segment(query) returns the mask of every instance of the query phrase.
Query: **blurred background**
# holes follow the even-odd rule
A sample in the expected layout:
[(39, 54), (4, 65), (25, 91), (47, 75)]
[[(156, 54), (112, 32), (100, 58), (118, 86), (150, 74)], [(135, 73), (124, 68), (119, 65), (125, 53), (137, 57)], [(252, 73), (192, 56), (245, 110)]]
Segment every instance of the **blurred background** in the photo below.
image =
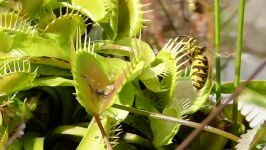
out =
[[(176, 37), (179, 35), (186, 35), (198, 38), (201, 44), (208, 47), (208, 50), (215, 51), (214, 46), (214, 0), (142, 0), (142, 4), (151, 4), (143, 7), (143, 11), (154, 10), (144, 14), (144, 19), (151, 20), (145, 23), (146, 26), (142, 32), (142, 39), (152, 45), (155, 50), (160, 48), (171, 38)], [(265, 10), (266, 1), (262, 0), (246, 0), (243, 49), (241, 72), (241, 79), (246, 79), (256, 68), (262, 61), (266, 54), (266, 8)], [(221, 5), (221, 41), (222, 69), (222, 81), (232, 81), (234, 78), (234, 64), (235, 60), (234, 55), (236, 47), (237, 24), (238, 18), (238, 1), (234, 0), (221, 0), (220, 7)], [(258, 79), (266, 79), (266, 68), (255, 78)], [(212, 63), (215, 63), (214, 59)]]

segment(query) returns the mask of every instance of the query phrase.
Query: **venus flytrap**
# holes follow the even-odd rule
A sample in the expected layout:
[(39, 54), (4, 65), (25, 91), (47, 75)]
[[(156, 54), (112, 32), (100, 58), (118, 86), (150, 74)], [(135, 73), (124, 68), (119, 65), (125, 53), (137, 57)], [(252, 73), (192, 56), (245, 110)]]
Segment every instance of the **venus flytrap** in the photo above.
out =
[(1, 96), (11, 94), (18, 91), (25, 89), (27, 89), (37, 76), (37, 67), (34, 72), (31, 69), (30, 63), (26, 61), (13, 60), (15, 61), (8, 62), (4, 62), (0, 68), (0, 94)]
[(74, 9), (71, 9), (67, 7), (65, 7), (65, 14), (62, 13), (62, 11), (63, 7), (59, 7), (61, 8), (58, 8), (60, 13), (58, 17), (54, 18), (51, 22), (47, 24), (43, 31), (45, 33), (53, 33), (57, 34), (62, 35), (62, 38), (65, 37), (67, 42), (69, 39), (74, 39), (76, 36), (76, 29), (79, 27), (83, 35), (84, 31), (85, 33), (85, 28), (92, 23), (88, 23), (90, 19), (84, 16), (77, 10), (73, 8)]
[[(123, 88), (124, 85), (129, 82), (134, 80), (141, 72), (144, 66), (145, 62), (140, 54), (141, 50), (138, 48), (132, 49), (129, 62), (120, 59), (114, 58), (106, 58), (101, 56), (95, 52), (94, 48), (94, 44), (91, 44), (90, 40), (85, 32), (84, 42), (81, 41), (81, 33), (79, 29), (78, 32), (76, 42), (76, 53), (73, 59), (72, 64), (72, 72), (74, 80), (74, 84), (76, 89), (76, 95), (79, 102), (87, 111), (89, 113), (94, 115), (95, 120), (98, 124), (107, 145), (110, 150), (111, 146), (107, 140), (106, 134), (103, 127), (100, 123), (99, 116), (100, 115), (113, 104), (114, 104), (117, 99), (119, 93)], [(89, 41), (86, 40), (89, 39)]]
[(21, 17), (20, 14), (14, 11), (6, 10), (1, 10), (0, 13), (0, 31), (5, 31), (11, 33), (21, 33), (32, 34), (36, 33), (36, 27), (31, 25), (31, 22), (25, 18)]

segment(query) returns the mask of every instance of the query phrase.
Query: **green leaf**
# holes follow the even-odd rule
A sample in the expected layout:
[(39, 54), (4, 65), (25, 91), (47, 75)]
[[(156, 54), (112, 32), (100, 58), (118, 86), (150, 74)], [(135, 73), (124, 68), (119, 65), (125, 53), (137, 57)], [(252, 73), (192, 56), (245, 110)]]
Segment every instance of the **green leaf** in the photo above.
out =
[[(73, 11), (68, 14), (66, 14), (62, 15), (57, 18), (56, 18), (51, 22), (48, 24), (44, 30), (45, 33), (51, 33), (58, 34), (67, 41), (70, 39), (75, 39), (77, 32), (76, 32), (78, 28), (80, 29), (82, 34), (85, 32), (86, 25), (85, 24), (85, 18), (84, 18), (80, 15), (75, 13), (74, 14)], [(66, 9), (68, 9), (67, 7)], [(61, 9), (60, 11), (62, 11)]]
[(153, 134), (150, 127), (150, 122), (146, 117), (142, 117), (138, 115), (130, 114), (129, 114), (125, 120), (122, 122), (124, 123), (140, 132), (141, 133), (146, 137), (150, 139), (152, 139)]
[(110, 39), (114, 40), (117, 36), (118, 32), (118, 0), (108, 0), (110, 1), (108, 5), (109, 9), (109, 17), (110, 21), (104, 23), (100, 23), (100, 25), (104, 30), (104, 36), (108, 38), (106, 39)]
[(44, 137), (38, 137), (38, 134), (30, 132), (29, 132), (23, 137), (22, 141), (23, 139), (24, 145), (24, 149), (31, 150), (43, 150), (44, 148)]
[[(75, 58), (73, 62), (73, 74), (74, 82), (76, 90), (77, 98), (79, 102), (88, 112), (92, 113), (101, 114), (107, 107), (111, 99), (106, 100), (107, 96), (97, 94), (97, 90), (103, 90), (104, 92), (108, 90), (110, 95), (108, 97), (112, 98), (114, 93), (115, 88), (113, 84), (109, 79), (107, 75), (106, 68), (110, 67), (105, 62), (106, 59), (100, 56), (99, 56), (92, 52), (86, 51), (78, 51), (75, 56)], [(108, 88), (113, 88), (109, 90)]]
[(107, 5), (110, 4), (110, 0), (93, 0), (95, 1), (89, 0), (72, 0), (72, 4), (74, 5), (78, 5), (76, 7), (80, 6), (80, 7), (85, 14), (95, 22), (99, 22), (103, 21), (106, 16), (107, 18), (107, 16), (109, 12), (108, 7), (111, 7)]
[(141, 49), (133, 50), (130, 58), (130, 62), (125, 61), (117, 58), (106, 58), (96, 54), (94, 51), (94, 45), (92, 46), (84, 40), (85, 49), (82, 45), (79, 38), (76, 42), (76, 47), (77, 51), (75, 56), (72, 62), (72, 73), (74, 78), (74, 82), (76, 90), (77, 98), (79, 102), (82, 106), (86, 108), (87, 112), (91, 113), (100, 114), (106, 109), (115, 103), (116, 98), (118, 94), (122, 89), (125, 84), (136, 79), (141, 73), (145, 64), (140, 54)]
[[(98, 150), (105, 150), (104, 145), (105, 145), (100, 131), (98, 126), (94, 119), (90, 122), (90, 123), (88, 127), (86, 133), (85, 131), (85, 135), (82, 139), (77, 148), (77, 150), (91, 149)], [(102, 123), (104, 128), (107, 134), (108, 132), (109, 134), (110, 124), (110, 119), (107, 117), (105, 117), (101, 119), (101, 123)]]
[(50, 33), (46, 33), (45, 35), (39, 36), (23, 34), (17, 34), (14, 38), (14, 43), (12, 48), (13, 48), (9, 53), (9, 57), (15, 54), (16, 58), (18, 56), (22, 57), (23, 56), (36, 57), (40, 57), (44, 56), (49, 57), (56, 58), (70, 62), (72, 52), (70, 44), (71, 44), (70, 41), (65, 41), (63, 36), (55, 34)]
[[(235, 146), (236, 150), (249, 150), (254, 149), (257, 144), (259, 144), (259, 141), (260, 143), (263, 137), (265, 141), (265, 135), (266, 131), (264, 126), (264, 128), (255, 127), (257, 128), (255, 128), (248, 130), (246, 134), (241, 135), (241, 139), (240, 139), (238, 144)], [(264, 140), (264, 144), (266, 144), (265, 142)]]
[(152, 102), (152, 100), (141, 92), (140, 91), (136, 91), (136, 98), (135, 102), (136, 108), (138, 108), (146, 110), (152, 112), (159, 113), (159, 111), (157, 110)]
[[(121, 105), (129, 107), (132, 107), (134, 101), (135, 95), (135, 87), (130, 83), (126, 83), (123, 88), (119, 94), (119, 95), (117, 98), (119, 99), (114, 101), (116, 101), (115, 104)], [(128, 115), (129, 113), (130, 112), (118, 109), (117, 109), (110, 107), (107, 112), (108, 115), (109, 113), (111, 117), (115, 117), (116, 120), (123, 121)]]
[(177, 57), (179, 53), (184, 54), (182, 53), (187, 53), (189, 47), (188, 47), (186, 42), (170, 39), (163, 47), (158, 54), (152, 64), (152, 66), (156, 66), (159, 64), (163, 63), (167, 64), (167, 73), (163, 78), (161, 82), (162, 86), (168, 90), (165, 92), (160, 93), (161, 102), (163, 107), (165, 107), (171, 104), (173, 100), (175, 92), (176, 92), (176, 86), (178, 79), (180, 76), (180, 66), (182, 66), (182, 64), (177, 64), (180, 60), (184, 59), (184, 56), (182, 55), (178, 57)]
[(6, 142), (7, 144), (9, 134), (8, 131), (9, 133), (8, 127), (4, 128), (2, 128), (4, 126), (1, 125), (1, 131), (2, 130), (4, 130), (4, 132), (1, 136), (0, 145), (1, 150), (3, 147), (4, 145), (5, 147)]
[(154, 92), (160, 92), (168, 90), (163, 88), (159, 79), (159, 76), (165, 76), (166, 73), (167, 75), (167, 68), (168, 70), (167, 64), (163, 63), (161, 63), (154, 67), (150, 67), (143, 70), (142, 74), (140, 75), (140, 79), (148, 89)]
[[(246, 87), (253, 90), (258, 92), (259, 93), (263, 95), (265, 95), (266, 84), (266, 80), (253, 80), (249, 82)], [(226, 82), (222, 84), (222, 89), (221, 87), (222, 93), (224, 93), (229, 94), (233, 92), (235, 90), (234, 83), (235, 82)], [(242, 84), (247, 81), (241, 81), (240, 84)]]
[(24, 0), (19, 1), (21, 2), (22, 11), (21, 12), (23, 16), (27, 16), (28, 17), (33, 16), (37, 11), (38, 13), (38, 11), (42, 5), (44, 0), (38, 0), (32, 1)]
[(87, 130), (86, 128), (77, 126), (69, 125), (63, 125), (65, 126), (60, 126), (53, 130), (50, 136), (53, 136), (51, 137), (58, 135), (69, 135), (79, 137), (83, 137), (85, 134)]
[(48, 78), (43, 78), (35, 79), (29, 87), (30, 88), (41, 86), (48, 86), (52, 87), (61, 86), (72, 86), (74, 85), (73, 80), (67, 79), (60, 77), (46, 77)]
[[(180, 125), (172, 122), (168, 122), (163, 120), (154, 119), (150, 119), (151, 123), (151, 127), (154, 135), (154, 139), (153, 142), (155, 146), (156, 147), (160, 147), (164, 145), (170, 144), (176, 133), (178, 132)], [(162, 113), (163, 115), (170, 116), (178, 118), (181, 118), (182, 114), (176, 110), (173, 106), (171, 106), (165, 108)]]
[(239, 97), (238, 108), (241, 112), (242, 115), (245, 116), (246, 119), (249, 123), (251, 127), (254, 127), (262, 125), (265, 122), (266, 118), (265, 113), (266, 115), (266, 105), (265, 98), (266, 96), (264, 92), (264, 95), (263, 95), (257, 92), (258, 91), (251, 90), (248, 88), (241, 92), (241, 93)]
[(120, 142), (119, 143), (114, 149), (115, 150), (126, 150), (124, 149), (129, 150), (136, 150), (138, 149), (134, 146), (125, 142), (122, 141)]
[(142, 15), (143, 13), (141, 9), (141, 5), (139, 0), (128, 0), (126, 1), (119, 1), (118, 6), (118, 28), (117, 39), (121, 39), (127, 37), (132, 37), (140, 33), (141, 28), (143, 27), (142, 22)]
[[(71, 69), (70, 64), (68, 61), (65, 61), (61, 59), (51, 57), (41, 56), (39, 57), (20, 57), (20, 59), (27, 60), (27, 59), (33, 64), (38, 64), (39, 66), (43, 65), (44, 66), (51, 66), (60, 68), (65, 69)], [(51, 71), (50, 69), (52, 68), (47, 68), (47, 70)], [(58, 69), (57, 71), (59, 71)], [(18, 60), (18, 57), (17, 58)]]
[(1, 43), (0, 48), (0, 54), (3, 53), (9, 52), (10, 51), (14, 41), (14, 36), (12, 36), (6, 33), (7, 32), (0, 31), (0, 39)]
[(197, 150), (201, 149), (208, 150), (224, 150), (225, 148), (225, 146), (228, 141), (225, 137), (208, 132), (201, 132), (201, 133), (197, 138), (193, 140), (192, 145), (191, 143), (192, 150)]
[(8, 150), (19, 150), (23, 149), (23, 142), (19, 140), (16, 140), (15, 142), (8, 146)]
[(1, 111), (0, 113), (0, 126), (2, 126), (3, 122), (3, 115)]
[[(157, 147), (158, 148), (164, 145), (171, 143), (171, 142), (175, 135), (178, 131), (180, 126), (180, 124), (178, 124), (161, 120), (150, 118), (149, 118), (151, 126), (151, 128), (153, 132), (153, 142), (156, 148)], [(137, 108), (143, 109), (147, 111), (158, 113), (160, 112), (155, 108), (150, 99), (141, 93), (138, 93), (136, 96), (136, 100), (135, 104)], [(177, 110), (178, 105), (173, 105), (168, 107), (167, 107), (163, 110), (162, 114), (168, 116), (176, 117), (177, 118), (181, 118), (182, 114), (182, 113), (178, 108)]]
[(140, 40), (142, 39), (138, 38), (140, 39), (134, 38), (124, 38), (115, 41), (115, 44), (123, 46), (126, 46), (130, 48), (128, 49), (125, 48), (124, 51), (127, 51), (134, 55), (139, 55), (134, 57), (138, 57), (142, 60), (145, 61), (145, 67), (151, 64), (155, 59), (155, 55), (152, 49), (149, 44), (146, 43)]
[(21, 61), (23, 62), (17, 61), (15, 59), (15, 61), (8, 63), (4, 63), (0, 68), (0, 96), (6, 95), (22, 90), (27, 89), (27, 87), (31, 85), (37, 75), (37, 71), (31, 72), (30, 62)]
[(19, 33), (32, 34), (36, 32), (35, 28), (32, 25), (31, 27), (31, 23), (27, 21), (27, 20), (20, 16), (22, 15), (19, 14), (15, 12), (17, 11), (10, 12), (12, 11), (8, 11), (8, 9), (5, 10), (0, 12), (0, 23), (1, 21), (0, 27), (0, 31), (5, 31), (11, 33)]

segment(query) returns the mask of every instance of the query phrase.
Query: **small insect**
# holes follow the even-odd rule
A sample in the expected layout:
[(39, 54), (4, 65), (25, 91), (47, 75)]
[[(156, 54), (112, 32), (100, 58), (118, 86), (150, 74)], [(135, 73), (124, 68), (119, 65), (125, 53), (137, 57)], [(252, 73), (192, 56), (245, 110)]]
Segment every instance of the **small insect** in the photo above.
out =
[(111, 86), (106, 86), (105, 89), (97, 89), (95, 92), (97, 95), (102, 97), (105, 98), (109, 95), (113, 93), (115, 90), (115, 86), (113, 85), (109, 85)]
[[(194, 38), (193, 38), (186, 36), (179, 36), (178, 38), (181, 42), (181, 40), (187, 42), (187, 45), (185, 46), (189, 47), (180, 55), (189, 51), (188, 55), (185, 57), (184, 58), (185, 60), (189, 59), (190, 61), (181, 68), (183, 69), (189, 67), (191, 67), (191, 71), (190, 73), (192, 80), (192, 84), (195, 91), (198, 91), (203, 88), (207, 80), (209, 71), (209, 61), (207, 57), (205, 56), (205, 52), (207, 52), (207, 48), (199, 45), (198, 41)], [(176, 63), (180, 63), (182, 62), (178, 62)]]
[(87, 78), (89, 77), (83, 74), (81, 74), (81, 77), (88, 80), (91, 83), (88, 83), (88, 87), (90, 92), (91, 92), (91, 94), (99, 98), (100, 97), (105, 98), (109, 95), (112, 94), (115, 90), (115, 86), (113, 85), (106, 86), (103, 88), (97, 88), (94, 86), (99, 86), (100, 83), (98, 83), (96, 84), (94, 80)]
[(188, 55), (187, 55), (178, 61), (177, 60), (177, 64), (181, 64), (183, 62), (189, 59), (188, 63), (184, 63), (180, 68), (182, 70), (186, 70), (186, 68), (191, 67), (191, 71), (190, 73), (192, 80), (192, 84), (195, 90), (198, 91), (203, 88), (208, 78), (209, 73), (211, 64), (210, 64), (213, 57), (216, 55), (216, 56), (228, 58), (234, 56), (234, 51), (228, 49), (224, 49), (218, 53), (215, 50), (215, 48), (213, 48), (202, 46), (196, 38), (191, 37), (184, 35), (182, 35), (177, 38), (177, 42), (183, 42), (186, 49), (184, 51), (179, 53), (178, 57), (188, 52)]

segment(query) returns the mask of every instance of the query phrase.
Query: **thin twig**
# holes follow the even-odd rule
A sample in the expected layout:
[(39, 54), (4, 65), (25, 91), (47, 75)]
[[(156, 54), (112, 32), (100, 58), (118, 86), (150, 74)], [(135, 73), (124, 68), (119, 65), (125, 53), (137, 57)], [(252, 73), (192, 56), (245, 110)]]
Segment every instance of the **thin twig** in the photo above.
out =
[(103, 137), (105, 143), (108, 149), (108, 150), (112, 150), (112, 147), (109, 141), (108, 137), (102, 124), (100, 120), (99, 114), (94, 114), (94, 117), (97, 124)]
[[(160, 114), (147, 111), (134, 108), (124, 106), (115, 104), (112, 107), (123, 110), (128, 111), (135, 114), (146, 116), (152, 118), (163, 120), (170, 122), (172, 122), (187, 126), (194, 128), (198, 128), (202, 125), (201, 124), (194, 122), (177, 118), (173, 117), (167, 116)], [(219, 135), (225, 137), (234, 141), (238, 141), (239, 139), (240, 138), (232, 134), (216, 128), (209, 126), (205, 126), (203, 130)]]

